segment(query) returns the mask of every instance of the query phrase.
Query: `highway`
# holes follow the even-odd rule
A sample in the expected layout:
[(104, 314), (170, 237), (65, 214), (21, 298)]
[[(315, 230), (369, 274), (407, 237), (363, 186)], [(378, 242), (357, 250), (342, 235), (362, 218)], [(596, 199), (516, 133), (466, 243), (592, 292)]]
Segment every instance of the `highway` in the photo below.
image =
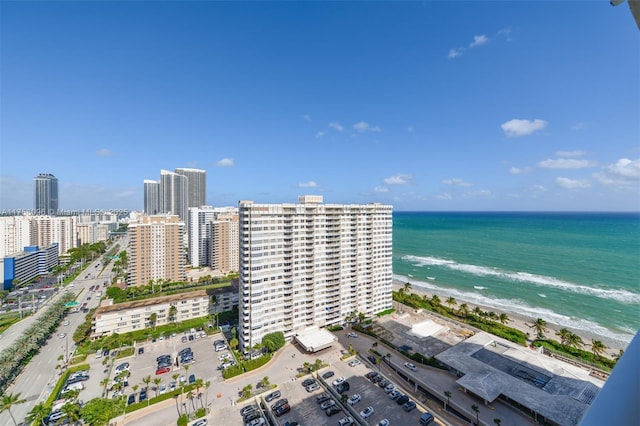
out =
[[(78, 312), (67, 315), (62, 321), (58, 329), (53, 332), (46, 343), (7, 390), (6, 393), (20, 393), (21, 398), (27, 399), (25, 403), (13, 406), (11, 410), (17, 421), (23, 420), (34, 405), (47, 399), (60, 376), (60, 370), (55, 367), (65, 361), (57, 361), (60, 356), (64, 357), (67, 350), (69, 356), (74, 352), (75, 348), (72, 338), (74, 332), (78, 326), (84, 322), (85, 314)], [(101, 264), (101, 257), (93, 262), (71, 283), (59, 291), (42, 307), (33, 315), (15, 324), (0, 335), (0, 351), (9, 346), (40, 316), (44, 314), (51, 303), (61, 297), (65, 290), (74, 293), (77, 301), (81, 304), (87, 302), (87, 307), (91, 309), (99, 304), (98, 298), (86, 299), (89, 294), (88, 288), (93, 285), (103, 285), (104, 281), (111, 279), (111, 267), (107, 266), (101, 274), (102, 267), (97, 265)], [(2, 412), (0, 416), (0, 424), (12, 424), (11, 418), (7, 412)], [(70, 325), (64, 326), (64, 320), (68, 320)], [(67, 335), (63, 338), (59, 337), (60, 332)], [(83, 278), (88, 275), (88, 279)]]

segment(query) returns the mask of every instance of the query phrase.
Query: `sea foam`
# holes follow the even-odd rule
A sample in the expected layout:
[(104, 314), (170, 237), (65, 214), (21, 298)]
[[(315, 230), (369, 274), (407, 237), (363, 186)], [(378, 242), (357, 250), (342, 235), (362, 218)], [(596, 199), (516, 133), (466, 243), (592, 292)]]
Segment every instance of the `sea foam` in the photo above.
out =
[(402, 259), (415, 265), (420, 266), (438, 266), (453, 270), (462, 272), (477, 276), (490, 276), (510, 281), (530, 283), (539, 286), (557, 288), (566, 291), (594, 296), (600, 298), (613, 300), (627, 304), (640, 304), (640, 294), (621, 289), (606, 289), (586, 286), (565, 281), (557, 278), (522, 272), (505, 271), (498, 268), (467, 264), (458, 263), (452, 260), (426, 256), (404, 255)]

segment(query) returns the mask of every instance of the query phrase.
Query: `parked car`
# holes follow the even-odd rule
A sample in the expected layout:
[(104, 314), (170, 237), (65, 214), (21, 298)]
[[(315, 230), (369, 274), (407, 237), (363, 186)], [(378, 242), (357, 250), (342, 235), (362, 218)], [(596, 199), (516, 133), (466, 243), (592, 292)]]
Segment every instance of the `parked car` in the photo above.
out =
[(359, 360), (355, 359), (351, 361), (347, 364), (351, 367), (354, 367), (361, 364), (361, 362)]
[(414, 364), (407, 362), (403, 364), (405, 365), (404, 366), (412, 371), (416, 371), (417, 367)]
[(353, 406), (354, 405), (362, 399), (360, 394), (353, 394), (348, 400), (347, 402), (348, 404)]
[(395, 386), (392, 384), (388, 384), (384, 389), (385, 393), (390, 394), (394, 389), (395, 391)]
[(146, 388), (142, 388), (139, 394), (138, 402), (141, 402), (147, 399), (147, 390)]
[(390, 424), (389, 420), (385, 418), (386, 419), (383, 419), (379, 422), (377, 426), (390, 426)]
[(316, 402), (319, 404), (320, 404), (330, 399), (331, 399), (330, 396), (325, 393), (322, 394), (317, 396), (316, 398)]
[(399, 405), (403, 405), (410, 400), (408, 396), (403, 394), (404, 395), (402, 395), (396, 399), (396, 403)]
[(320, 385), (317, 383), (313, 383), (305, 388), (307, 392), (312, 392), (316, 390), (320, 389)]
[(326, 372), (321, 376), (325, 379), (328, 379), (334, 376), (334, 372), (332, 371), (328, 371)]
[(399, 390), (395, 389), (389, 393), (389, 398), (393, 400), (397, 400), (402, 394)]
[(174, 391), (176, 389), (177, 385), (178, 384), (174, 381), (173, 381), (169, 383), (169, 389), (170, 391)]
[(331, 416), (338, 413), (342, 411), (338, 406), (335, 405), (325, 410), (325, 412), (327, 416)]
[(358, 337), (357, 333), (353, 332), (349, 332), (347, 335), (347, 337), (352, 338), (356, 338)]
[(279, 390), (271, 393), (266, 396), (265, 399), (266, 402), (269, 402), (281, 396), (281, 392)]
[(240, 413), (243, 417), (247, 412), (257, 410), (258, 408), (259, 407), (255, 404), (251, 404), (244, 407), (240, 410)]
[(271, 406), (271, 409), (274, 411), (279, 407), (283, 405), (288, 403), (288, 400), (285, 398), (279, 400)]
[(374, 410), (372, 406), (369, 406), (367, 407), (359, 413), (361, 418), (365, 419), (371, 416), (374, 412)]
[(127, 405), (131, 405), (131, 404), (135, 403), (135, 394), (130, 394), (127, 401)]
[(325, 410), (335, 405), (336, 403), (333, 399), (329, 399), (321, 404), (320, 407), (320, 408)]
[(192, 424), (191, 426), (204, 426), (208, 425), (208, 423), (207, 419), (200, 419)]
[(416, 403), (413, 401), (409, 400), (403, 405), (403, 409), (408, 412), (409, 412), (416, 408)]
[(424, 426), (428, 425), (429, 424), (434, 421), (434, 417), (430, 412), (426, 412), (422, 414), (420, 418), (420, 424)]
[(310, 379), (307, 379), (302, 382), (302, 386), (305, 387), (309, 386), (317, 382), (313, 379), (309, 378)]
[(339, 420), (338, 425), (339, 426), (351, 426), (355, 424), (353, 417), (347, 416)]
[(288, 403), (281, 406), (276, 409), (274, 413), (276, 417), (278, 417), (290, 411), (291, 409), (290, 405)]
[(195, 380), (195, 376), (194, 374), (190, 374), (188, 379), (188, 383), (191, 384), (195, 383), (196, 379)]
[(171, 368), (167, 367), (160, 367), (162, 368), (158, 368), (155, 373), (157, 375), (159, 375), (170, 372), (171, 370)]
[(341, 376), (334, 380), (332, 383), (333, 386), (338, 386), (345, 381), (345, 378)]
[(346, 381), (336, 387), (336, 391), (341, 394), (350, 390), (350, 384)]
[(140, 355), (144, 354), (144, 347), (140, 347), (139, 349), (138, 347), (138, 355)]

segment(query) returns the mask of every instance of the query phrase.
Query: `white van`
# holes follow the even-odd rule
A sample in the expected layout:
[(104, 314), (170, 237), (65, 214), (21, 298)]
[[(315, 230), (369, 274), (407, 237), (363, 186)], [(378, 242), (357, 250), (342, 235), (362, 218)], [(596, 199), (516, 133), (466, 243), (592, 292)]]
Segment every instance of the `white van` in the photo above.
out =
[(102, 357), (102, 350), (100, 349), (98, 350), (97, 350), (95, 358), (98, 359)]
[(77, 383), (73, 383), (66, 386), (64, 388), (62, 391), (62, 393), (66, 393), (73, 390), (77, 390), (79, 391), (84, 389), (84, 384), (81, 382), (75, 382)]

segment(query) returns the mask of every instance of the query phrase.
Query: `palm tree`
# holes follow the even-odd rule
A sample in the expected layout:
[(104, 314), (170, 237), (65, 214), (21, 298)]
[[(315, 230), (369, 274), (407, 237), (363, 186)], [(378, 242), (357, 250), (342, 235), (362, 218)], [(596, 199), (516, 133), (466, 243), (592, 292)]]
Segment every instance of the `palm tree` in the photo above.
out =
[(435, 307), (436, 307), (440, 306), (441, 302), (440, 298), (435, 293), (433, 296), (432, 294), (431, 300), (430, 298), (431, 304)]
[[(145, 385), (145, 386), (148, 391), (149, 385), (151, 382), (151, 377), (149, 376), (147, 376), (142, 379), (142, 380)], [(149, 405), (149, 398), (147, 398), (147, 405)]]
[(468, 314), (468, 305), (465, 303), (464, 303), (460, 305), (458, 309), (458, 314), (461, 316), (466, 317)]
[(155, 394), (156, 392), (156, 397), (158, 396), (159, 392), (159, 385), (161, 384), (162, 380), (161, 378), (157, 377), (153, 379)]
[(448, 404), (449, 406), (450, 399), (452, 395), (452, 393), (448, 390), (444, 392), (444, 396), (445, 395), (447, 399), (445, 407), (445, 412), (447, 409)]
[(45, 425), (44, 420), (50, 413), (50, 409), (46, 407), (44, 403), (37, 403), (29, 412), (25, 420), (30, 424), (35, 423), (40, 423), (44, 426)]
[(209, 407), (208, 406), (208, 391), (211, 384), (211, 382), (210, 381), (206, 381), (204, 382), (205, 394), (205, 406)]
[(168, 312), (169, 317), (172, 322), (175, 322), (176, 318), (177, 311), (177, 307), (175, 305), (171, 305)]
[(409, 292), (409, 289), (410, 291), (412, 287), (411, 283), (407, 282), (404, 285), (403, 290), (404, 288), (404, 292)]
[(21, 393), (17, 393), (15, 394), (5, 394), (0, 397), (0, 412), (8, 411), (11, 418), (15, 426), (17, 426), (16, 421), (11, 411), (11, 407), (26, 402), (26, 399), (20, 399)]
[(478, 319), (482, 318), (484, 313), (479, 307), (475, 307), (473, 310), (473, 315)]
[(619, 352), (613, 356), (613, 358), (616, 362), (620, 360), (620, 359), (623, 355), (624, 354), (624, 350), (623, 349), (619, 349)]
[(538, 339), (542, 339), (544, 338), (544, 334), (547, 330), (547, 323), (545, 320), (541, 318), (537, 318), (536, 320), (530, 327), (535, 329), (536, 331), (537, 337)]
[(510, 319), (506, 313), (501, 313), (498, 318), (501, 324), (506, 325), (510, 320)]
[(601, 341), (592, 339), (592, 344), (591, 342), (592, 349), (592, 353), (593, 353), (595, 358), (597, 359), (601, 357), (601, 354), (605, 352), (607, 348)]
[(477, 405), (473, 404), (471, 407), (472, 411), (474, 411), (476, 415), (476, 425), (479, 425), (479, 407)]
[(157, 320), (157, 313), (153, 312), (155, 313), (151, 313), (149, 317), (149, 322), (155, 331), (155, 328)]
[(61, 409), (62, 412), (64, 413), (71, 424), (75, 424), (80, 418), (79, 407), (77, 404), (73, 403), (65, 403)]
[(450, 310), (453, 306), (457, 305), (457, 303), (456, 299), (452, 296), (451, 296), (447, 298), (445, 302), (449, 307)]
[(501, 423), (501, 419), (498, 418), (494, 418), (493, 420), (496, 425), (499, 426), (500, 426)]
[(568, 347), (569, 336), (573, 333), (566, 328), (562, 328), (555, 334), (560, 337), (560, 342), (562, 346)]
[(576, 349), (580, 349), (584, 344), (584, 343), (581, 337), (574, 333), (570, 333), (569, 337), (568, 335), (567, 345)]

